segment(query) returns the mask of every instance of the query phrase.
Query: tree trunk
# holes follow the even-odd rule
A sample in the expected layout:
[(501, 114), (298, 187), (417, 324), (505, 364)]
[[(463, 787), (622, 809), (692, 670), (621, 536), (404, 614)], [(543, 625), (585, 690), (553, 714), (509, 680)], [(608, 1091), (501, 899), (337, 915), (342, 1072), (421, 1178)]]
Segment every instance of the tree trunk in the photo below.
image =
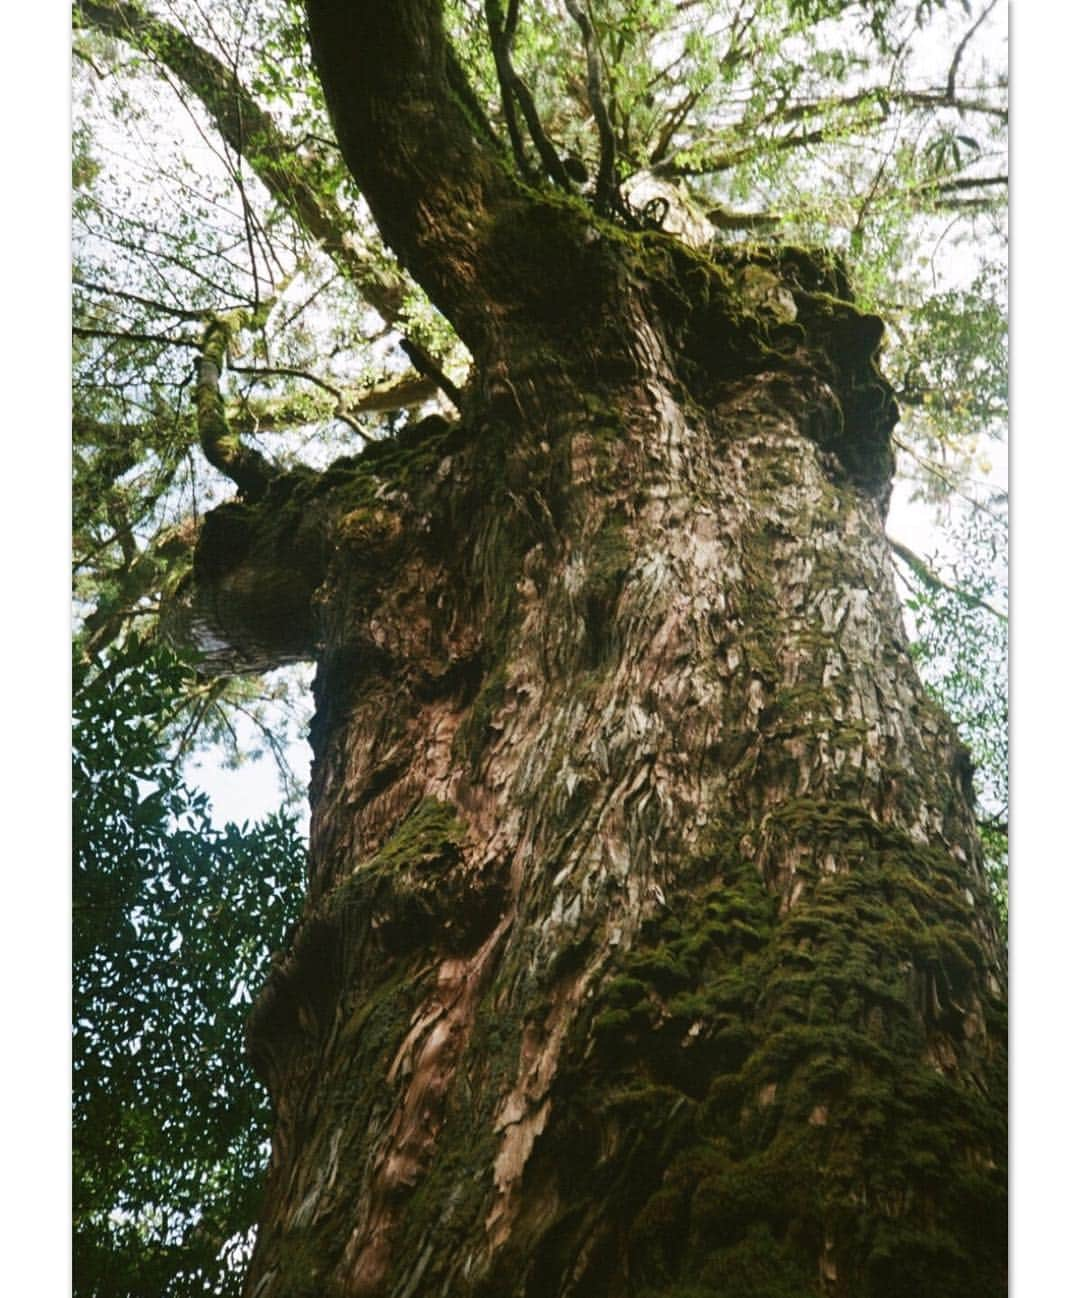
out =
[[(907, 654), (883, 530), (895, 405), (874, 361), (883, 325), (853, 309), (842, 270), (829, 257), (783, 248), (704, 259), (664, 235), (614, 229), (573, 200), (518, 191), (497, 167), (444, 140), (356, 168), (385, 234), (471, 344), (478, 363), (459, 425), (431, 419), (326, 471), (282, 476), (255, 505), (237, 501), (208, 516), (190, 598), (204, 645), (253, 666), (317, 656), (310, 885), (303, 921), (255, 1007), (249, 1042), (277, 1115), (268, 1191), (246, 1293), (252, 1297), (689, 1298), (1004, 1294), (1004, 1044), (1001, 959), (973, 821), (969, 763), (944, 715), (922, 692)], [(415, 22), (396, 49), (400, 130), (453, 130), (447, 111), (417, 119), (409, 91), (439, 108), (451, 58), (418, 19), (438, 8), (418, 1), (377, 10)], [(347, 39), (311, 4), (313, 42), (347, 158), (360, 130), (327, 61)], [(448, 157), (451, 170), (422, 195), (401, 178), (400, 158)], [(422, 50), (427, 80), (407, 61)]]

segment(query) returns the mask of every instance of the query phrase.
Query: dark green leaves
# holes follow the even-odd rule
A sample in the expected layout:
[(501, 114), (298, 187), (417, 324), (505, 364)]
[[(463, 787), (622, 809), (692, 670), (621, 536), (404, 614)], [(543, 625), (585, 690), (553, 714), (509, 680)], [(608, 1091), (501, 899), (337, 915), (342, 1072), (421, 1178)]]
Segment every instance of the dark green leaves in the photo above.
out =
[(81, 1297), (239, 1292), (238, 1251), (254, 1217), (266, 1155), (268, 1104), (243, 1057), (243, 1023), (272, 947), (281, 945), (301, 897), (305, 850), (291, 819), (274, 815), (254, 826), (212, 828), (206, 797), (187, 788), (163, 749), (163, 726), (188, 670), (170, 654), (130, 643), (100, 669), (75, 668), (73, 927), (74, 1221), (74, 1291)]

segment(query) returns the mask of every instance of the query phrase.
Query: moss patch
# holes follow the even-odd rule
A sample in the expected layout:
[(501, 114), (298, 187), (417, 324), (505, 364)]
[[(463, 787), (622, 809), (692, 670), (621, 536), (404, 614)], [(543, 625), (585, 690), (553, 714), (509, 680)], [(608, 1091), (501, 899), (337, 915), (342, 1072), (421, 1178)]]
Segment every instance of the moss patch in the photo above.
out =
[(363, 868), (378, 871), (399, 871), (405, 868), (427, 870), (448, 865), (460, 857), (460, 849), (465, 837), (465, 828), (452, 806), (427, 796), (405, 817), (380, 850)]
[[(762, 1298), (801, 1298), (821, 1291), (822, 1267), (836, 1270), (851, 1298), (923, 1292), (955, 1298), (974, 1292), (1004, 1294), (1006, 1231), (1004, 1048), (996, 1006), (987, 992), (987, 958), (973, 930), (962, 876), (952, 858), (878, 825), (858, 806), (794, 801), (774, 816), (769, 832), (787, 860), (791, 841), (807, 844), (800, 867), (807, 891), (787, 914), (737, 847), (742, 835), (728, 831), (690, 872), (690, 886), (670, 909), (648, 921), (638, 945), (603, 985), (587, 1025), (587, 1061), (561, 1098), (577, 1117), (557, 1118), (548, 1147), (556, 1158), (559, 1122), (578, 1159), (601, 1144), (595, 1114), (605, 1113), (618, 1130), (620, 1183), (607, 1183), (601, 1165), (579, 1167), (576, 1179), (620, 1205), (633, 1293), (669, 1298), (686, 1293), (758, 1295)], [(967, 1036), (980, 1017), (976, 1005), (986, 1006), (995, 1051), (965, 1065)], [(837, 874), (822, 872), (825, 857), (841, 863)], [(571, 1128), (592, 1123), (592, 1140)]]

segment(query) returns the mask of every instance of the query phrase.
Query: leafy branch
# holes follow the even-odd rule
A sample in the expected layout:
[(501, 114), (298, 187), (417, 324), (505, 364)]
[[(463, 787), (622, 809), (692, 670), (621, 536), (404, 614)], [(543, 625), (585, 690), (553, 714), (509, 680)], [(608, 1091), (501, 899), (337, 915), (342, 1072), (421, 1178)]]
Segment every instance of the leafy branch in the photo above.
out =
[[(270, 194), (327, 253), (364, 300), (389, 324), (400, 329), (406, 286), (400, 274), (387, 271), (356, 242), (351, 220), (325, 191), (321, 174), (314, 162), (307, 160), (228, 67), (197, 43), (187, 33), (120, 0), (76, 0), (76, 19), (110, 36), (124, 40), (167, 67), (201, 102), (227, 146), (244, 158)], [(410, 346), (433, 370), (439, 367), (419, 341), (410, 340)]]
[(971, 592), (948, 582), (937, 573), (928, 563), (909, 548), (890, 536), (886, 536), (886, 540), (893, 552), (906, 563), (927, 586), (953, 595), (970, 608), (978, 608), (990, 614), (1004, 624), (1008, 621), (1007, 615)]

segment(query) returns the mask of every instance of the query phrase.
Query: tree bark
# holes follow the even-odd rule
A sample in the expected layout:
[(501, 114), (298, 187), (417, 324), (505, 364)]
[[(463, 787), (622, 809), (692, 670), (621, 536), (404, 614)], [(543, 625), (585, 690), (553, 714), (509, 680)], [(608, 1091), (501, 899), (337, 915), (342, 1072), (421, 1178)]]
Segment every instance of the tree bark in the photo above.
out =
[(195, 561), (197, 624), (217, 655), (233, 644), (248, 665), (317, 657), (310, 876), (304, 919), (253, 1011), (249, 1048), (273, 1098), (276, 1124), (266, 1202), (245, 1292), (253, 1298), (341, 1295), (557, 1298), (967, 1295), (1005, 1293), (1003, 964), (975, 832), (969, 762), (943, 713), (924, 695), (908, 657), (883, 528), (896, 406), (875, 362), (883, 326), (853, 308), (842, 269), (825, 255), (777, 247), (705, 259), (664, 234), (618, 230), (566, 196), (523, 190), (467, 122), (433, 3), (311, 5), (313, 47), (346, 152), (387, 238), (473, 347), (478, 363), (457, 424), (432, 419), (325, 472), (280, 477), (256, 503), (230, 503), (209, 516)]

